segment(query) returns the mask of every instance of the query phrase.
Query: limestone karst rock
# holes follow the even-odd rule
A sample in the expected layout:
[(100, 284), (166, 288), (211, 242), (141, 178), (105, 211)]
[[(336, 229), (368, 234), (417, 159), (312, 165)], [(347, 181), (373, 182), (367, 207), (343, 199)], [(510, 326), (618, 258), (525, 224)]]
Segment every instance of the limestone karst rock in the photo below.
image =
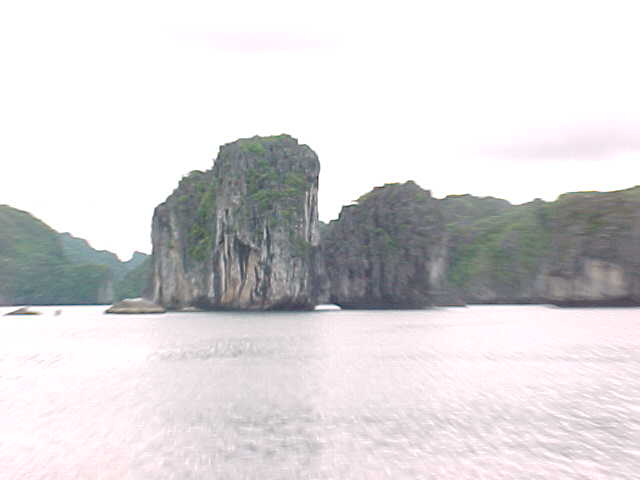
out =
[(489, 197), (476, 197), (469, 195), (446, 196), (440, 203), (447, 226), (448, 236), (447, 275), (444, 291), (466, 304), (524, 304), (541, 302), (544, 291), (541, 276), (549, 253), (551, 233), (548, 222), (548, 204), (540, 200), (514, 206), (505, 201)]
[[(497, 198), (457, 195), (434, 201), (423, 213), (418, 210), (416, 200), (405, 194), (398, 203), (399, 185), (388, 185), (362, 197), (356, 205), (343, 208), (340, 219), (327, 226), (322, 238), (331, 284), (331, 301), (348, 308), (393, 308), (418, 306), (427, 302), (437, 305), (549, 303), (562, 306), (640, 305), (640, 187), (614, 192), (584, 192), (561, 195), (554, 203), (537, 200), (521, 205), (513, 205)], [(422, 282), (413, 280), (408, 265), (420, 265), (420, 258), (432, 258), (429, 253), (405, 255), (405, 250), (415, 243), (422, 229), (431, 229), (422, 239), (445, 263), (425, 270), (443, 273), (437, 287), (421, 285), (422, 297), (409, 288), (420, 286)], [(446, 237), (446, 246), (438, 248), (440, 237)], [(437, 219), (437, 210), (443, 216), (446, 226)]]
[(581, 192), (561, 195), (550, 207), (551, 246), (544, 278), (545, 301), (561, 306), (640, 305), (640, 186), (629, 189), (613, 192)]
[(501, 205), (493, 199), (462, 196), (448, 197), (441, 201), (449, 235), (446, 291), (457, 293), (464, 302), (472, 304), (523, 303), (549, 303), (561, 306), (607, 306), (640, 304), (640, 186), (625, 190), (612, 192), (581, 192), (561, 195), (555, 202), (535, 201), (517, 206)]
[(446, 238), (443, 218), (437, 204), (429, 192), (410, 181), (403, 184), (389, 184), (377, 188), (360, 198), (357, 204), (343, 207), (338, 220), (332, 221), (323, 235), (323, 247), (327, 271), (331, 287), (330, 301), (344, 308), (419, 308), (431, 305), (435, 295), (439, 293), (444, 272), (446, 255)]
[(323, 295), (324, 283), (317, 209), (319, 162), (316, 154), (307, 146), (287, 135), (242, 139), (222, 146), (212, 169), (205, 172), (195, 171), (182, 179), (177, 189), (155, 210), (152, 225), (153, 260), (152, 295), (156, 302), (170, 309), (184, 308), (269, 310), (274, 309), (312, 309)]

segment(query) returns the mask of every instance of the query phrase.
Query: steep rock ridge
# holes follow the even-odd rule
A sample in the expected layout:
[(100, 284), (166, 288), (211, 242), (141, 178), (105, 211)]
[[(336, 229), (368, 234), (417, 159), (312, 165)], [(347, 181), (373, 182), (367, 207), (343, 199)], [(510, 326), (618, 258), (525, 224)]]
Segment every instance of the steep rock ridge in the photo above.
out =
[(513, 208), (513, 205), (506, 200), (493, 197), (479, 197), (468, 194), (460, 195), (449, 195), (438, 201), (441, 208), (447, 225), (469, 225), (483, 218), (492, 217), (499, 215)]
[(92, 247), (86, 239), (78, 238), (67, 232), (59, 234), (59, 236), (64, 254), (71, 263), (78, 264), (91, 264), (107, 266), (115, 275), (119, 274), (118, 269), (122, 267), (122, 263), (114, 253), (104, 250), (97, 250)]
[(586, 192), (565, 194), (552, 204), (550, 214), (552, 235), (549, 261), (543, 278), (546, 302), (563, 306), (640, 305), (640, 186), (625, 190), (612, 192)]
[(311, 309), (322, 295), (323, 283), (322, 259), (319, 250), (319, 232), (317, 206), (319, 163), (317, 156), (310, 148), (287, 135), (270, 137), (256, 137), (241, 140), (222, 146), (212, 169), (206, 172), (193, 172), (183, 179), (168, 199), (155, 209), (152, 226), (153, 260), (152, 287), (154, 300), (167, 308), (174, 309), (193, 307), (212, 309)]
[(498, 304), (539, 303), (543, 297), (544, 289), (542, 276), (549, 253), (551, 237), (548, 216), (548, 203), (538, 200), (522, 205), (514, 206), (503, 200), (465, 196), (450, 196), (441, 201), (449, 235), (446, 291), (464, 304)]
[(412, 181), (401, 184), (389, 184), (377, 188), (360, 198), (357, 205), (344, 206), (338, 219), (331, 222), (323, 235), (323, 247), (327, 271), (331, 284), (330, 301), (344, 308), (418, 308), (430, 305), (434, 296), (439, 293), (445, 266), (446, 250), (446, 238), (443, 219), (437, 204), (429, 192), (422, 189)]

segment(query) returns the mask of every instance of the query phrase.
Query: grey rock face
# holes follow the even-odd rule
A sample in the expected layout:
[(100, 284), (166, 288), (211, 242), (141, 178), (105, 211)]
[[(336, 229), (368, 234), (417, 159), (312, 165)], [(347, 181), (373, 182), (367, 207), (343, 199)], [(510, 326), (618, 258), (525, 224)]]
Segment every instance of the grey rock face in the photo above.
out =
[(562, 195), (552, 206), (551, 216), (552, 244), (546, 270), (543, 277), (546, 301), (561, 306), (640, 305), (640, 186), (631, 189), (614, 192), (587, 192)]
[(640, 305), (640, 186), (627, 190), (615, 192), (589, 192), (566, 194), (550, 204), (539, 200), (527, 204), (496, 209), (487, 208), (501, 206), (492, 199), (481, 199), (468, 196), (447, 197), (442, 203), (449, 233), (449, 259), (447, 269), (447, 292), (459, 295), (464, 302), (473, 304), (520, 303), (549, 303), (562, 306), (591, 306)]
[(192, 307), (207, 309), (312, 309), (323, 294), (323, 270), (319, 247), (319, 232), (317, 207), (319, 162), (315, 153), (307, 146), (287, 135), (272, 137), (257, 137), (239, 140), (221, 147), (213, 169), (206, 172), (193, 172), (182, 180), (170, 197), (155, 209), (152, 227), (153, 257), (153, 299), (171, 310)]
[(439, 293), (446, 263), (446, 237), (443, 218), (437, 204), (430, 194), (411, 181), (404, 184), (390, 184), (377, 188), (360, 198), (357, 205), (343, 207), (338, 220), (331, 222), (323, 235), (323, 247), (327, 271), (331, 286), (330, 301), (344, 308), (419, 308), (431, 305), (434, 297)]

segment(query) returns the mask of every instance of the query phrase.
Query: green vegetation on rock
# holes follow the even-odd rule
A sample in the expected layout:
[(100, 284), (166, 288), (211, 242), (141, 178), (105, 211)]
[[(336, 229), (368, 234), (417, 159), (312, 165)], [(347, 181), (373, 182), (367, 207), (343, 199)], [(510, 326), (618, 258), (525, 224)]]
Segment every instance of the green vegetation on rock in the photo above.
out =
[(155, 299), (167, 308), (194, 306), (200, 308), (307, 309), (313, 306), (318, 293), (313, 289), (318, 285), (319, 237), (317, 223), (317, 183), (319, 168), (318, 156), (309, 148), (286, 134), (269, 137), (255, 137), (238, 140), (222, 146), (211, 170), (187, 175), (168, 199), (155, 209), (152, 234), (155, 256), (153, 290)]
[(198, 189), (201, 196), (198, 202), (194, 220), (188, 234), (188, 254), (195, 260), (202, 261), (206, 258), (212, 249), (215, 235), (214, 228), (214, 224), (216, 212), (216, 186), (214, 182), (207, 185), (201, 185), (203, 188)]
[(549, 208), (540, 202), (510, 208), (500, 214), (492, 215), (461, 225), (455, 223), (448, 225), (452, 240), (449, 253), (451, 260), (448, 271), (448, 277), (452, 284), (462, 288), (486, 287), (498, 292), (505, 292), (505, 296), (522, 287), (522, 283), (533, 283), (543, 260), (550, 250), (550, 233), (545, 224)]
[[(180, 230), (184, 232), (184, 246), (188, 259), (196, 265), (206, 259), (212, 249), (215, 236), (215, 229), (217, 184), (209, 171), (194, 170), (180, 180), (178, 187), (167, 200), (167, 206), (176, 212)], [(169, 248), (181, 248), (176, 239), (172, 239)]]
[(266, 160), (262, 159), (257, 162), (256, 167), (248, 170), (246, 174), (246, 186), (249, 205), (255, 206), (259, 214), (276, 213), (274, 207), (278, 206), (278, 211), (284, 219), (290, 217), (294, 210), (300, 207), (300, 203), (303, 199), (308, 186), (308, 182), (303, 173), (294, 171), (280, 172)]

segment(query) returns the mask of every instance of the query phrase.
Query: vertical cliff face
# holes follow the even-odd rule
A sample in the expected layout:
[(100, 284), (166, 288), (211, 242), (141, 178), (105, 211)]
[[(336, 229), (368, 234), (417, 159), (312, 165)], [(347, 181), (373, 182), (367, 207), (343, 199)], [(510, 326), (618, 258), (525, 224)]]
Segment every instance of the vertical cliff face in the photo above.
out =
[(338, 220), (331, 222), (323, 235), (323, 246), (327, 271), (331, 285), (331, 301), (344, 308), (417, 308), (430, 305), (434, 296), (439, 293), (444, 272), (446, 256), (446, 237), (443, 219), (437, 204), (430, 194), (411, 181), (404, 184), (390, 184), (375, 189), (358, 200), (359, 204), (343, 207)]
[(544, 279), (546, 301), (553, 304), (572, 306), (612, 305), (640, 305), (640, 186), (631, 189), (614, 192), (587, 192), (562, 195), (550, 208), (552, 244)]
[(323, 276), (322, 259), (319, 252), (319, 232), (317, 206), (319, 163), (316, 154), (308, 147), (285, 135), (274, 137), (257, 137), (235, 141), (221, 148), (212, 170), (205, 172), (193, 172), (183, 179), (168, 200), (155, 209), (152, 228), (153, 254), (153, 299), (169, 309), (192, 306), (217, 309), (311, 309), (323, 294)]

